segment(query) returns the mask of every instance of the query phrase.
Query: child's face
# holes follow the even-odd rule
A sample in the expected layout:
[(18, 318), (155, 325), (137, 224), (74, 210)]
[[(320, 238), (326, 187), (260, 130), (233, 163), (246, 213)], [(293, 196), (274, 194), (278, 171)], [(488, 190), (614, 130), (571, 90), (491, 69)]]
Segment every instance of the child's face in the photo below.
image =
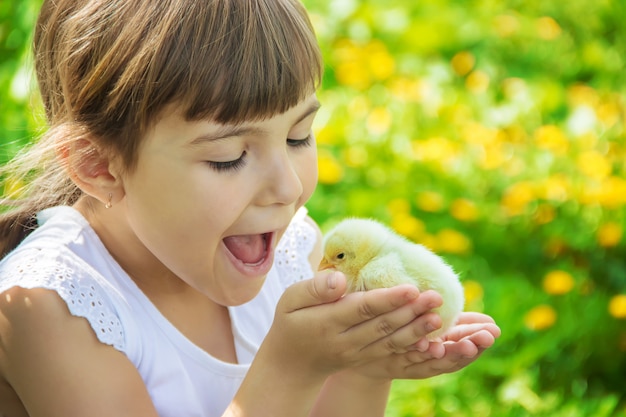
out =
[(284, 113), (264, 120), (234, 125), (222, 125), (207, 121), (186, 121), (174, 111), (164, 114), (148, 134), (140, 150), (136, 169), (123, 179), (125, 198), (124, 210), (131, 234), (148, 250), (144, 265), (132, 266), (147, 271), (161, 263), (178, 277), (220, 304), (235, 305), (248, 301), (257, 294), (273, 262), (274, 249), (294, 214), (312, 196), (317, 180), (317, 163), (315, 143), (311, 133), (312, 124), (319, 104), (314, 94)]

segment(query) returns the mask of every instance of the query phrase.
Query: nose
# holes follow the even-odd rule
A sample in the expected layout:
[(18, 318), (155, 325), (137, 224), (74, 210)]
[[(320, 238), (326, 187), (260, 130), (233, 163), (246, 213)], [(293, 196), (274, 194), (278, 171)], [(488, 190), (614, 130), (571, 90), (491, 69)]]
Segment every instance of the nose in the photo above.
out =
[(264, 182), (265, 186), (261, 195), (263, 205), (279, 204), (284, 205), (288, 205), (297, 201), (303, 193), (303, 185), (297, 167), (291, 157), (287, 152), (280, 152), (269, 158), (269, 164), (264, 171)]

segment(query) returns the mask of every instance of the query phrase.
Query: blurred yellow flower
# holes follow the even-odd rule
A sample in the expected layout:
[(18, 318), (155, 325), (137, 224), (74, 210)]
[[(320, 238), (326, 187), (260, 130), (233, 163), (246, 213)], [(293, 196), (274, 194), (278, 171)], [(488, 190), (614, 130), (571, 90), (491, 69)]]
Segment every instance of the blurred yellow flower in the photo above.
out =
[(545, 40), (552, 40), (557, 38), (561, 35), (562, 30), (560, 26), (553, 18), (548, 16), (537, 18), (536, 23), (536, 27), (539, 37)]
[(600, 226), (596, 234), (596, 239), (600, 246), (605, 247), (613, 247), (618, 245), (621, 241), (623, 232), (622, 225), (616, 222), (607, 222)]
[(606, 128), (610, 128), (618, 122), (620, 118), (620, 108), (618, 104), (613, 102), (609, 102), (607, 103), (603, 103), (599, 105), (596, 111), (598, 118), (603, 124)]
[(371, 111), (366, 120), (366, 127), (371, 134), (375, 135), (379, 135), (384, 134), (388, 131), (391, 126), (392, 122), (392, 117), (391, 113), (387, 108), (383, 107), (376, 107)]
[(465, 82), (466, 88), (471, 92), (475, 94), (479, 94), (485, 92), (489, 86), (490, 82), (490, 77), (484, 72), (480, 70), (475, 70), (468, 75)]
[(325, 184), (334, 184), (339, 182), (343, 177), (343, 168), (332, 154), (328, 151), (320, 150), (318, 157), (318, 178), (320, 183)]
[(594, 131), (588, 131), (583, 134), (578, 136), (576, 139), (578, 146), (579, 150), (590, 150), (595, 149), (598, 145), (599, 139), (597, 135)]
[(394, 57), (389, 52), (385, 44), (379, 40), (373, 40), (365, 47), (365, 56), (367, 60), (369, 69), (374, 78), (381, 80), (387, 79), (394, 74), (396, 65)]
[(600, 98), (596, 90), (591, 87), (587, 85), (581, 84), (574, 84), (568, 88), (567, 92), (569, 104), (573, 107), (581, 105), (587, 105), (595, 108), (598, 103), (600, 102)]
[(466, 254), (470, 252), (472, 247), (472, 244), (469, 238), (460, 232), (455, 230), (446, 228), (439, 231), (435, 237), (436, 241), (435, 245), (438, 251), (456, 254)]
[(374, 80), (384, 80), (390, 77), (394, 74), (396, 65), (394, 57), (390, 54), (383, 42), (376, 40), (370, 42), (364, 45), (356, 43), (349, 39), (342, 39), (336, 43), (333, 52), (333, 57), (336, 62), (334, 66), (336, 79), (341, 84), (360, 89), (365, 89), (369, 87)]
[(502, 144), (498, 143), (487, 146), (484, 146), (482, 150), (484, 151), (479, 156), (480, 167), (487, 170), (491, 170), (496, 169), (502, 166), (511, 156), (506, 152), (505, 148)]
[(477, 205), (473, 201), (466, 199), (462, 198), (458, 198), (451, 203), (450, 210), (451, 215), (456, 219), (460, 221), (469, 222), (476, 220), (479, 216), (479, 211)]
[(344, 150), (344, 157), (346, 164), (351, 167), (361, 167), (365, 165), (369, 160), (369, 154), (367, 148), (362, 146), (357, 145), (353, 145)]
[(562, 202), (567, 200), (571, 187), (571, 181), (563, 174), (554, 174), (537, 182), (537, 188), (538, 196), (543, 199)]
[(616, 176), (610, 176), (595, 183), (587, 184), (580, 192), (578, 199), (582, 204), (599, 204), (604, 207), (612, 209), (616, 209), (625, 205), (626, 205), (626, 179)]
[(476, 122), (471, 122), (463, 126), (463, 137), (467, 143), (482, 145), (490, 145), (499, 143), (506, 135), (500, 135), (498, 130), (490, 127), (488, 127)]
[(315, 133), (315, 139), (318, 144), (333, 144), (337, 142), (337, 137), (339, 136), (337, 130), (330, 125), (326, 125), (320, 129)]
[(605, 155), (595, 150), (589, 150), (580, 154), (577, 159), (577, 167), (582, 173), (591, 178), (600, 180), (609, 176), (612, 170), (612, 165)]
[(534, 185), (527, 181), (521, 181), (513, 184), (506, 189), (501, 201), (501, 204), (506, 214), (512, 216), (523, 214), (528, 204), (536, 199)]
[(369, 112), (371, 107), (370, 102), (368, 98), (362, 95), (358, 95), (349, 100), (347, 108), (351, 116), (357, 118), (366, 117)]
[(425, 226), (422, 221), (407, 213), (399, 213), (392, 217), (391, 223), (391, 227), (400, 234), (414, 241), (419, 241), (424, 234), (425, 230)]
[(405, 214), (409, 213), (411, 206), (409, 201), (405, 199), (401, 198), (397, 198), (390, 200), (387, 204), (387, 209), (392, 216)]
[(431, 137), (431, 138), (420, 140), (415, 140), (410, 144), (412, 145), (413, 157), (415, 160), (427, 162), (433, 162), (443, 167), (445, 165), (455, 160), (459, 155), (461, 151), (459, 145), (444, 137)]
[(370, 75), (367, 67), (364, 63), (364, 55), (363, 48), (357, 45), (352, 41), (348, 39), (343, 39), (337, 42), (333, 50), (333, 55), (336, 62), (335, 67), (335, 76), (338, 82), (344, 85), (362, 89), (369, 87), (371, 83)]
[(541, 149), (547, 150), (557, 155), (562, 155), (567, 153), (570, 144), (567, 138), (560, 128), (554, 125), (545, 125), (538, 128), (534, 133), (534, 140), (536, 145)]
[(559, 270), (554, 270), (549, 272), (544, 276), (543, 283), (543, 288), (545, 292), (551, 295), (560, 295), (565, 294), (569, 292), (573, 289), (574, 285), (574, 280), (571, 274), (565, 271)]
[(549, 328), (553, 326), (556, 322), (557, 318), (557, 314), (555, 310), (549, 305), (539, 305), (530, 310), (524, 317), (524, 322), (527, 328), (538, 331), (544, 330)]
[(391, 79), (390, 90), (394, 97), (402, 101), (415, 102), (419, 102), (422, 100), (424, 93), (424, 84), (421, 80), (402, 77)]
[(610, 314), (614, 317), (618, 319), (626, 319), (626, 294), (620, 294), (612, 297), (609, 303), (608, 309)]
[(454, 72), (460, 76), (464, 76), (470, 72), (473, 68), (475, 64), (475, 57), (471, 52), (467, 51), (461, 51), (454, 55), (451, 60), (451, 64)]
[(371, 82), (367, 69), (359, 61), (346, 61), (338, 64), (335, 70), (335, 77), (340, 84), (360, 89), (365, 89), (370, 86)]
[(482, 299), (484, 292), (483, 288), (479, 282), (471, 280), (467, 280), (462, 283), (463, 284), (465, 299), (465, 304), (467, 305), (471, 304), (476, 301)]
[(444, 200), (443, 196), (439, 193), (434, 191), (424, 191), (419, 193), (418, 193), (415, 200), (417, 207), (424, 211), (429, 212), (438, 212), (442, 210), (444, 205)]
[(518, 31), (520, 26), (519, 19), (517, 16), (510, 14), (503, 14), (495, 17), (494, 22), (494, 27), (497, 34), (501, 37), (508, 37), (513, 35)]
[(533, 215), (533, 219), (535, 223), (541, 225), (549, 223), (553, 221), (556, 216), (556, 212), (553, 206), (548, 204), (540, 204), (537, 208)]

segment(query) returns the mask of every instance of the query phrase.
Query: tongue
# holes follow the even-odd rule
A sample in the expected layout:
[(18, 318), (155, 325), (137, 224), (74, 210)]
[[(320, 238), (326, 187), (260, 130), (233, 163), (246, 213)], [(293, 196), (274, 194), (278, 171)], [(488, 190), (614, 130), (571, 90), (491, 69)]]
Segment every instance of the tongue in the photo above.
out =
[(232, 236), (224, 239), (224, 243), (231, 253), (238, 259), (247, 264), (255, 264), (262, 260), (266, 252), (265, 238), (261, 235), (243, 235), (239, 236)]

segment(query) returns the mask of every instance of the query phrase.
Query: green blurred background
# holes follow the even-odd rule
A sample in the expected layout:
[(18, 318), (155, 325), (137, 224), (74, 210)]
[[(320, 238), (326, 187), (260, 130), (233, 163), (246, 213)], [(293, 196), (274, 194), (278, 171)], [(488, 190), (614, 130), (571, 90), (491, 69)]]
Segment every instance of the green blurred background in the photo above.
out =
[[(327, 61), (324, 85), (319, 95), (323, 104), (315, 128), (319, 144), (320, 184), (308, 208), (324, 230), (344, 216), (373, 216), (445, 257), (461, 275), (466, 289), (467, 309), (492, 314), (504, 331), (496, 346), (464, 371), (423, 381), (396, 381), (386, 417), (433, 416), (626, 416), (626, 270), (624, 226), (626, 201), (626, 2), (622, 0), (572, 0), (568, 2), (530, 0), (430, 1), (381, 0), (306, 0)], [(28, 46), (39, 0), (1, 1), (0, 7), (0, 164), (40, 132), (44, 121), (32, 78)], [(20, 187), (11, 181), (5, 187)]]

